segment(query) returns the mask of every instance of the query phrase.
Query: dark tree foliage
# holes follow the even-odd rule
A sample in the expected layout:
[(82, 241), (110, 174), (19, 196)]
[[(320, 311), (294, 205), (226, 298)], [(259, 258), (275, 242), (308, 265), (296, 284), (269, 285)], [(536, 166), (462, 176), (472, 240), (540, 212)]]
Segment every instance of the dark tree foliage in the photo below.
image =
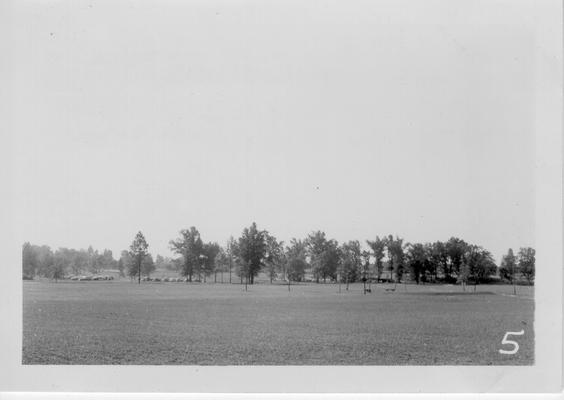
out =
[(322, 279), (325, 283), (328, 278), (332, 281), (336, 279), (337, 270), (339, 262), (338, 242), (332, 239), (327, 239), (325, 233), (321, 231), (317, 231), (311, 233), (305, 241), (314, 279), (318, 282)]
[(460, 271), (464, 256), (468, 248), (468, 244), (464, 241), (458, 238), (451, 237), (445, 245), (445, 249), (448, 256), (448, 262), (445, 267), (447, 268), (443, 271), (445, 280), (448, 281), (453, 281)]
[(520, 248), (518, 255), (518, 264), (520, 272), (531, 285), (534, 281), (535, 275), (535, 249), (529, 247)]
[(199, 274), (201, 267), (201, 257), (203, 254), (203, 243), (199, 232), (194, 226), (189, 229), (180, 230), (180, 237), (175, 240), (171, 240), (169, 244), (172, 251), (177, 254), (182, 258), (182, 269), (181, 271), (183, 276), (188, 277), (188, 281), (192, 282), (194, 274)]
[(257, 276), (264, 264), (267, 250), (266, 236), (268, 232), (258, 230), (255, 222), (254, 221), (250, 227), (244, 229), (241, 236), (238, 241), (237, 251), (241, 264), (241, 275), (246, 277), (248, 283), (253, 284), (254, 282), (254, 278)]
[(286, 279), (289, 281), (295, 281), (299, 282), (305, 279), (305, 272), (309, 265), (308, 264), (306, 259), (307, 255), (307, 245), (305, 241), (299, 240), (294, 238), (290, 241), (290, 245), (286, 249)]
[[(407, 249), (407, 253), (406, 255), (408, 268), (411, 278), (418, 284), (421, 282), (422, 278), (426, 275), (426, 271), (428, 256), (426, 249), (424, 245), (420, 243), (413, 244), (408, 244)], [(427, 279), (423, 278), (424, 282)]]
[(375, 266), (377, 278), (379, 280), (382, 274), (384, 266), (382, 261), (385, 255), (386, 243), (386, 239), (384, 238), (380, 239), (377, 235), (375, 241), (367, 241), (368, 245), (372, 251), (372, 255), (375, 260)]
[(347, 284), (347, 290), (348, 288), (348, 284), (359, 280), (361, 274), (362, 258), (362, 253), (359, 241), (350, 241), (341, 245), (342, 263), (342, 281)]
[(207, 243), (203, 245), (202, 253), (203, 257), (204, 255), (202, 264), (203, 268), (204, 282), (206, 278), (215, 273), (217, 265), (216, 263), (216, 259), (220, 251), (220, 246), (216, 243)]

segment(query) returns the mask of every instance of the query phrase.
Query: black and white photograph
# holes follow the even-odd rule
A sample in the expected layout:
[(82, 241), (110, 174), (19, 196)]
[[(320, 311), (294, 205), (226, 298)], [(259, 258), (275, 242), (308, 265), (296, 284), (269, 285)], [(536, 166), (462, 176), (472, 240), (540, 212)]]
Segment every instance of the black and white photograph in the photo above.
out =
[(561, 206), (562, 6), (558, 1), (367, 0), (340, 1), (176, 0), (7, 0), (2, 6), (6, 11), (6, 128), (7, 225), (14, 261), (3, 267), (3, 342), (11, 344), (1, 369), (9, 369), (0, 391), (128, 391), (213, 392), (218, 384), (223, 392), (272, 392), (559, 391), (562, 384), (562, 217)]

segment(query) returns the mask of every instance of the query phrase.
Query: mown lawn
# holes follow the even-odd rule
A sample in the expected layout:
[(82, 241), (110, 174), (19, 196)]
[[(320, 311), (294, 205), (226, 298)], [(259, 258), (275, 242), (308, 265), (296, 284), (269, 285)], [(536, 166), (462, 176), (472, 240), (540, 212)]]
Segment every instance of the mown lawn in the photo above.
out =
[[(476, 295), (470, 286), (465, 294), (458, 286), (398, 285), (396, 292), (385, 292), (392, 285), (373, 285), (373, 294), (362, 295), (362, 285), (354, 285), (339, 294), (337, 285), (311, 284), (293, 286), (290, 293), (285, 286), (264, 284), (250, 286), (247, 293), (241, 285), (217, 284), (156, 283), (135, 284), (127, 282), (23, 282), (23, 364), (144, 364), (257, 365), (448, 365), (532, 364), (534, 360), (533, 287), (518, 287), (518, 296), (513, 298), (511, 286), (478, 286)], [(510, 338), (519, 342), (520, 349), (516, 355), (503, 355), (498, 352), (505, 332), (524, 330), (524, 335)]]

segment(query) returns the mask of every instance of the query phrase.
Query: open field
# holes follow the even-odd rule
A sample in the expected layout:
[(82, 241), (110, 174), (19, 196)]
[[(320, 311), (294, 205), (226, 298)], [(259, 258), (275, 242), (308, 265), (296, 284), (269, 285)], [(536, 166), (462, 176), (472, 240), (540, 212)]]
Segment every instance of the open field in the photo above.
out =
[[(518, 287), (518, 297), (511, 296), (512, 286), (478, 285), (476, 295), (470, 286), (464, 294), (459, 286), (398, 285), (395, 292), (385, 292), (394, 285), (372, 285), (373, 293), (362, 295), (362, 285), (352, 285), (348, 292), (343, 285), (341, 294), (335, 284), (304, 284), (293, 286), (290, 293), (285, 285), (251, 285), (247, 293), (241, 285), (167, 283), (93, 282), (64, 282), (56, 283), (25, 281), (23, 285), (23, 364), (146, 364), (254, 365), (449, 365), (530, 364), (534, 362), (533, 287)], [(521, 346), (515, 355), (500, 355), (501, 341), (506, 332), (524, 330), (524, 335), (510, 337)]]

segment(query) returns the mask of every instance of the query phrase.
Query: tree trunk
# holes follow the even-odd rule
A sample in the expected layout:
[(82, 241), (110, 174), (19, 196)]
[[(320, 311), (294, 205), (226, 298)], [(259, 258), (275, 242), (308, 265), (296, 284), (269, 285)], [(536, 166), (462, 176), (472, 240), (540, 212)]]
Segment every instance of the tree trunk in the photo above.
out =
[(141, 278), (141, 262), (138, 262), (138, 283), (140, 286)]

